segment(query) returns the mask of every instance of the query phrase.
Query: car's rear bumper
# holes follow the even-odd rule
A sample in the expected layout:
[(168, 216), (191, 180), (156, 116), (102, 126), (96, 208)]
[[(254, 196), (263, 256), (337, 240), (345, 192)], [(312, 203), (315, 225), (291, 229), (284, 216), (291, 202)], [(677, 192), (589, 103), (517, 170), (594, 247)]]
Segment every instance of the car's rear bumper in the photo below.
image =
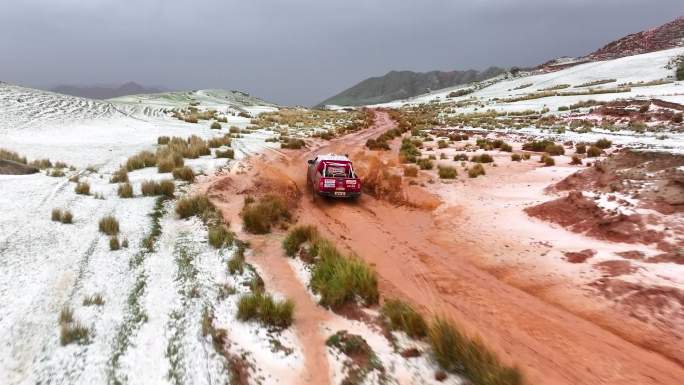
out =
[(340, 192), (336, 191), (320, 191), (319, 190), (318, 195), (326, 197), (337, 198), (356, 198), (360, 196), (362, 192), (358, 191), (355, 192), (351, 191), (346, 191), (345, 190), (344, 195), (335, 194)]

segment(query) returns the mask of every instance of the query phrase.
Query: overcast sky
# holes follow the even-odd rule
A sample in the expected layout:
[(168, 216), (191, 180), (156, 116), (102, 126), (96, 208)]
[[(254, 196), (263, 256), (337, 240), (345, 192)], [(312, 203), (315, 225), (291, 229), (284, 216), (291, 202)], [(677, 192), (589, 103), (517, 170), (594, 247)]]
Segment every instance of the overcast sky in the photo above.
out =
[(558, 56), (586, 54), (623, 35), (662, 24), (684, 14), (684, 0), (414, 0), (240, 0), (0, 0), (0, 80), (29, 86), (46, 87), (62, 84), (118, 84), (131, 80), (145, 85), (176, 89), (219, 88), (240, 89), (277, 103), (312, 105), (368, 77), (382, 75), (391, 70), (423, 71), (534, 65)]

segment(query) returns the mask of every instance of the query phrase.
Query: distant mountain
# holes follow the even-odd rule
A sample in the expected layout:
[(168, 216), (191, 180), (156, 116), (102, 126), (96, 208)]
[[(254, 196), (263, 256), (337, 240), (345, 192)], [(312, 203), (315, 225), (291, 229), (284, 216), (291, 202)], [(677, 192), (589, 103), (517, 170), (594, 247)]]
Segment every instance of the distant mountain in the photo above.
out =
[(676, 19), (661, 26), (625, 36), (606, 45), (600, 49), (587, 56), (592, 60), (607, 60), (621, 57), (634, 55), (684, 46), (684, 16), (681, 16)]
[(108, 99), (122, 96), (140, 94), (146, 94), (163, 92), (164, 90), (149, 87), (145, 87), (134, 82), (129, 82), (117, 87), (101, 86), (76, 86), (62, 85), (51, 89), (52, 92), (81, 97), (96, 99)]
[(435, 90), (486, 79), (505, 72), (505, 68), (491, 67), (483, 71), (470, 70), (445, 72), (441, 71), (434, 71), (422, 73), (410, 71), (392, 71), (383, 76), (369, 78), (338, 94), (321, 102), (318, 106), (331, 105), (353, 106), (382, 103), (414, 96), (425, 93), (431, 90)]

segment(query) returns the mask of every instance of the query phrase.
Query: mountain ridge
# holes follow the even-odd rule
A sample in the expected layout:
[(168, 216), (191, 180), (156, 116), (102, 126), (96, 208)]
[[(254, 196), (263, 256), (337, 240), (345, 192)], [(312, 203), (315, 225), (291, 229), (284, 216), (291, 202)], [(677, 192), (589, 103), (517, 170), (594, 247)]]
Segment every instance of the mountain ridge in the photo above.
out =
[(316, 106), (335, 105), (354, 106), (381, 103), (399, 99), (403, 99), (421, 94), (432, 90), (444, 88), (481, 80), (495, 76), (507, 70), (497, 67), (490, 67), (482, 71), (472, 69), (466, 70), (418, 72), (406, 70), (401, 71), (393, 70), (388, 72), (384, 75), (368, 78), (345, 90), (321, 102)]
[(152, 87), (146, 87), (132, 81), (130, 81), (118, 86), (103, 86), (105, 85), (89, 86), (59, 85), (50, 89), (50, 91), (62, 94), (93, 99), (103, 100), (123, 96), (139, 94), (147, 94), (163, 92), (163, 89)]

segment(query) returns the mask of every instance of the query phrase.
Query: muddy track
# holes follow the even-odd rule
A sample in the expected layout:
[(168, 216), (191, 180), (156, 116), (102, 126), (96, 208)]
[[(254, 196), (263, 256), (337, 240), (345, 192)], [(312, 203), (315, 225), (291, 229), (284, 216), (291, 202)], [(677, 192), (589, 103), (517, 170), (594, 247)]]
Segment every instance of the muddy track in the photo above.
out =
[[(438, 227), (439, 219), (435, 212), (395, 206), (365, 195), (356, 203), (342, 201), (312, 200), (309, 193), (304, 193), (297, 211), (298, 222), (314, 224), (327, 236), (372, 264), (380, 275), (380, 288), (384, 297), (400, 297), (412, 302), (427, 314), (442, 314), (453, 318), (470, 333), (478, 335), (508, 363), (520, 366), (532, 384), (679, 384), (684, 375), (684, 368), (671, 360), (626, 340), (592, 322), (498, 278), (472, 263), (475, 258), (488, 257), (476, 255), (481, 248), (468, 248), (467, 240), (459, 239), (459, 229)], [(353, 153), (363, 149), (365, 141), (394, 126), (387, 113), (377, 111), (375, 124), (372, 128), (301, 151), (271, 152), (264, 154), (260, 160), (250, 161), (252, 169), (240, 177), (243, 181), (259, 175), (276, 173), (296, 184), (298, 190), (306, 192), (305, 161), (317, 153)], [(262, 244), (261, 249), (274, 250)]]

